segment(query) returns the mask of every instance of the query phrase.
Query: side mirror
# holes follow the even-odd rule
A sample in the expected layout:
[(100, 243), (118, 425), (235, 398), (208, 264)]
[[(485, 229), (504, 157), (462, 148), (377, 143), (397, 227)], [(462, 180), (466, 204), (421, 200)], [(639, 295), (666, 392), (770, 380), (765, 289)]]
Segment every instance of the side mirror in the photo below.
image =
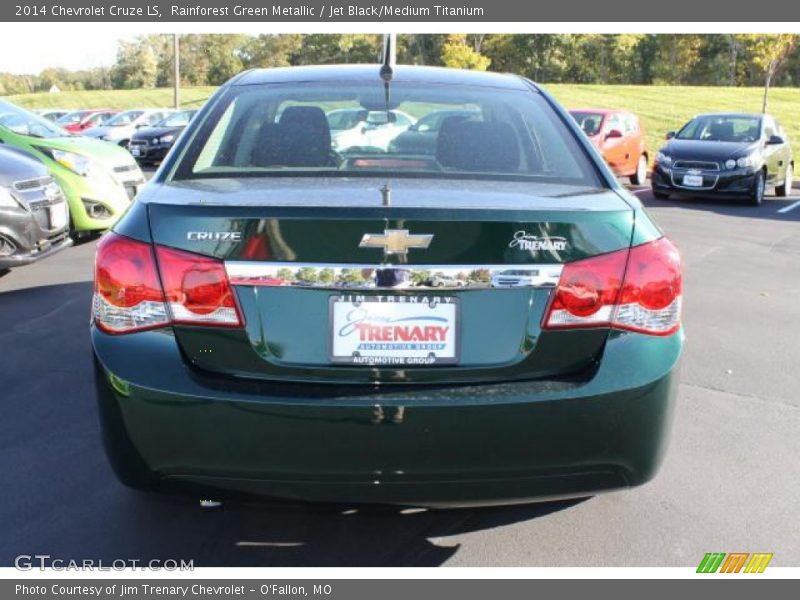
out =
[(670, 140), (675, 137), (676, 133), (674, 131), (670, 131), (666, 134), (665, 138), (666, 140)]
[(782, 136), (776, 135), (772, 135), (767, 141), (767, 145), (781, 145), (785, 143), (785, 141)]
[(608, 131), (605, 137), (607, 139), (618, 138), (622, 138), (623, 136), (622, 132), (620, 130), (616, 129), (610, 129), (612, 130)]

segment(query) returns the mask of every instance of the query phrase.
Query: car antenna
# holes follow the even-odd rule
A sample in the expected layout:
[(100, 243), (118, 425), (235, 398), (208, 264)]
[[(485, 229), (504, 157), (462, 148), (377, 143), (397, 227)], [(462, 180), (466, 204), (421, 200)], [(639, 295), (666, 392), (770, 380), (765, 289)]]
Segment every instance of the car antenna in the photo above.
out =
[(382, 63), (379, 74), (384, 83), (386, 107), (388, 113), (390, 105), (390, 84), (393, 78), (394, 73), (394, 69), (396, 65), (396, 34), (391, 33), (389, 34), (384, 34), (382, 54), (381, 61)]

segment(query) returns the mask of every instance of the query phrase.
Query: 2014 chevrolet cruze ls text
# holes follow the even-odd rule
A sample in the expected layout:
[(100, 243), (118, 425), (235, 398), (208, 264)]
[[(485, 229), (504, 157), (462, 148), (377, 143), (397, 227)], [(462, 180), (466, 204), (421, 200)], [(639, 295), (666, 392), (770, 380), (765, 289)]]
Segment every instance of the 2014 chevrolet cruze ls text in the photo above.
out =
[[(641, 484), (655, 475), (667, 443), (683, 340), (681, 270), (678, 254), (634, 197), (623, 190), (568, 114), (544, 91), (525, 79), (507, 75), (403, 66), (387, 70), (370, 65), (249, 71), (226, 83), (195, 118), (161, 168), (124, 217), (98, 244), (92, 329), (98, 397), (107, 451), (120, 480), (137, 488), (186, 491), (213, 497), (242, 493), (303, 500), (445, 506), (489, 504), (581, 496)], [(403, 112), (419, 123), (428, 113), (450, 112), (427, 143), (369, 145), (371, 127), (381, 127)], [(343, 108), (367, 111), (362, 143), (334, 150), (328, 114)], [(397, 136), (429, 135), (395, 126)]]

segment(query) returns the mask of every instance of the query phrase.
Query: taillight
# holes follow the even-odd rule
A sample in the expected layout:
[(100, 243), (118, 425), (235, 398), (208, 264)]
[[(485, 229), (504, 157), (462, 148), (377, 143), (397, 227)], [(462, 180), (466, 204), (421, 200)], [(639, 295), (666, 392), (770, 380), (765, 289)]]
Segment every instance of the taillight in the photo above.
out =
[(95, 264), (95, 292), (93, 302), (93, 310), (95, 322), (100, 329), (110, 333), (117, 333), (141, 330), (166, 325), (169, 320), (151, 246), (147, 244), (114, 234), (110, 232), (98, 242)]
[(174, 323), (195, 324), (229, 327), (240, 327), (241, 322), (233, 291), (222, 262), (215, 259), (187, 252), (159, 246), (156, 250), (166, 300)]
[(564, 268), (544, 320), (544, 327), (548, 329), (594, 327), (612, 327), (656, 335), (668, 335), (680, 327), (682, 281), (680, 258), (677, 249), (668, 239), (662, 237), (655, 241), (631, 248), (567, 264)]
[(680, 327), (682, 294), (682, 274), (680, 256), (676, 247), (667, 238), (663, 237), (655, 241), (631, 248), (623, 286), (620, 295), (613, 323), (614, 327), (658, 335), (665, 335), (673, 333)]
[(242, 324), (236, 301), (222, 262), (212, 258), (158, 246), (154, 253), (152, 245), (109, 232), (98, 244), (95, 266), (95, 293), (93, 303), (94, 320), (99, 328), (110, 333), (127, 333), (177, 323), (209, 326), (238, 327)]

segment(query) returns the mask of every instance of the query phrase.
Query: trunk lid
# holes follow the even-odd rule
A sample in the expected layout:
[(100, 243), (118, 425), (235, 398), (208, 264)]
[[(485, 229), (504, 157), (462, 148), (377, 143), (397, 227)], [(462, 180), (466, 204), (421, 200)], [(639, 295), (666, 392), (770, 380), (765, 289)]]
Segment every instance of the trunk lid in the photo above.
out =
[[(153, 242), (225, 260), (246, 323), (243, 331), (181, 326), (175, 332), (189, 362), (205, 370), (233, 376), (358, 384), (388, 382), (433, 384), (567, 376), (592, 366), (602, 351), (607, 330), (542, 331), (541, 322), (562, 264), (630, 246), (634, 212), (616, 192), (558, 185), (487, 181), (286, 178), (206, 180), (168, 183), (147, 197)], [(370, 342), (420, 341), (422, 332), (436, 342), (435, 365), (357, 363), (341, 358), (344, 347), (332, 332), (341, 330), (355, 306), (375, 308), (385, 323), (409, 322), (411, 328), (369, 330)], [(425, 307), (426, 318), (450, 328), (436, 340), (437, 329), (412, 329), (419, 307)], [(383, 247), (396, 244), (413, 246), (404, 254), (386, 254)]]

